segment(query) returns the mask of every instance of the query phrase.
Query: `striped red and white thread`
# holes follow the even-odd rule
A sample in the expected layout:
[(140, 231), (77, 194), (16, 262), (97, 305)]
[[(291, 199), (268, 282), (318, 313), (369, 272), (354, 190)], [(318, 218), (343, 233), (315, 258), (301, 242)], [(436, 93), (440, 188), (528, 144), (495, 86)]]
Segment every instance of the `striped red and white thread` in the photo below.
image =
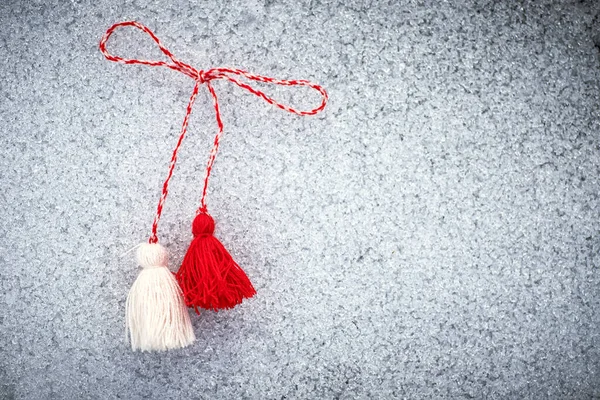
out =
[[(195, 85), (188, 103), (179, 138), (173, 151), (169, 166), (168, 173), (163, 185), (161, 194), (152, 226), (152, 232), (148, 242), (153, 243), (158, 242), (157, 230), (159, 221), (162, 214), (163, 206), (168, 194), (168, 188), (177, 160), (177, 154), (186, 134), (190, 115), (201, 84), (206, 84), (213, 101), (218, 128), (206, 167), (200, 207), (196, 213), (207, 212), (206, 198), (209, 180), (223, 132), (223, 125), (216, 93), (210, 81), (221, 79), (227, 80), (283, 110), (302, 116), (314, 115), (324, 109), (327, 103), (328, 95), (324, 88), (307, 80), (280, 80), (265, 76), (253, 74), (240, 69), (222, 68), (214, 68), (207, 70), (198, 70), (191, 66), (178, 60), (162, 43), (158, 37), (147, 27), (135, 21), (127, 21), (112, 25), (103, 36), (99, 45), (101, 51), (107, 60), (123, 64), (139, 64), (156, 67), (166, 67), (184, 74), (195, 80)], [(132, 26), (148, 34), (157, 44), (160, 49), (172, 62), (156, 61), (133, 59), (127, 59), (110, 54), (106, 48), (106, 43), (118, 27)], [(264, 93), (236, 78), (241, 76), (251, 81), (267, 83), (283, 86), (304, 86), (309, 87), (319, 92), (322, 98), (319, 106), (309, 111), (299, 110), (278, 102)]]

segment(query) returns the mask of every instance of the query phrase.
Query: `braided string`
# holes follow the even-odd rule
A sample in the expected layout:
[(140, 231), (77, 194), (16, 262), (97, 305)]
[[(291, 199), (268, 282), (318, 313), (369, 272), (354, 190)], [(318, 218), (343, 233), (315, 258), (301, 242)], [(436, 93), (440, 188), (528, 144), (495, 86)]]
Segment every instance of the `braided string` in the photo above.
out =
[[(205, 84), (213, 100), (218, 131), (215, 137), (206, 168), (200, 206), (196, 213), (207, 212), (206, 200), (208, 183), (223, 132), (223, 123), (221, 117), (217, 95), (211, 83), (212, 80), (225, 79), (259, 97), (271, 104), (285, 111), (302, 116), (314, 115), (325, 108), (328, 98), (327, 92), (321, 86), (306, 80), (280, 80), (265, 76), (253, 74), (240, 69), (224, 68), (213, 68), (205, 71), (197, 69), (179, 60), (165, 47), (157, 36), (147, 27), (135, 21), (127, 21), (112, 25), (103, 36), (99, 44), (100, 50), (109, 61), (125, 64), (140, 64), (155, 67), (166, 67), (184, 74), (195, 80), (195, 85), (189, 100), (178, 140), (171, 157), (167, 176), (163, 184), (162, 191), (152, 226), (152, 232), (149, 242), (155, 244), (158, 240), (157, 231), (164, 204), (168, 194), (168, 188), (177, 160), (177, 154), (186, 134), (190, 115), (201, 85)], [(117, 28), (131, 26), (144, 32), (150, 36), (171, 62), (134, 59), (128, 59), (110, 54), (106, 48), (107, 41)], [(298, 110), (287, 105), (280, 103), (246, 83), (238, 79), (240, 77), (253, 81), (267, 83), (283, 86), (307, 86), (321, 93), (321, 102), (319, 106), (309, 111)]]

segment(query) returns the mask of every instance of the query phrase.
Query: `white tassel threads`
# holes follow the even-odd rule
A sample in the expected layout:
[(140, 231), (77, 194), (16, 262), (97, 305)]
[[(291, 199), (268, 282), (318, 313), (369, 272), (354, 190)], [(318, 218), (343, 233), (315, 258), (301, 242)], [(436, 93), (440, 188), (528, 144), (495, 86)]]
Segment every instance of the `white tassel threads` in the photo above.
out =
[(193, 343), (195, 337), (188, 310), (184, 302), (181, 290), (172, 272), (167, 268), (168, 258), (166, 249), (158, 243), (144, 243), (137, 249), (137, 258), (139, 263), (143, 268), (130, 290), (126, 301), (126, 327), (133, 350), (150, 351), (160, 351), (185, 347)]

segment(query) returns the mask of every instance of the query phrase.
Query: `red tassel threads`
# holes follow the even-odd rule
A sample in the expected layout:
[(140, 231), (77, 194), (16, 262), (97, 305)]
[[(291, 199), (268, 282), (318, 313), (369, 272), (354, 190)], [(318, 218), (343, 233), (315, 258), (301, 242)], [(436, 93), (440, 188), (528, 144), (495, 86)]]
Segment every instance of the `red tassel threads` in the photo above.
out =
[(194, 237), (178, 271), (176, 277), (182, 290), (185, 302), (188, 307), (193, 307), (198, 314), (199, 308), (215, 310), (231, 308), (241, 303), (244, 298), (249, 298), (255, 295), (256, 291), (245, 273), (234, 260), (218, 239), (213, 236), (215, 224), (213, 218), (206, 213), (202, 212), (196, 216), (191, 227)]

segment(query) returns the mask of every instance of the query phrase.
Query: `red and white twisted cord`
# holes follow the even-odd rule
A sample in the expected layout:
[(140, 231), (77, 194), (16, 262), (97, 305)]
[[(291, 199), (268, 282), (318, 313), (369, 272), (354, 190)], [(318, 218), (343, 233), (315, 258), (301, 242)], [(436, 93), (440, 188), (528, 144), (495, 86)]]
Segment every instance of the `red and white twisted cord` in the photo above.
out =
[[(227, 80), (283, 110), (302, 116), (312, 115), (316, 114), (325, 108), (328, 98), (327, 92), (321, 86), (306, 80), (281, 80), (250, 73), (241, 69), (221, 68), (214, 68), (207, 70), (198, 70), (191, 66), (178, 60), (162, 43), (158, 37), (147, 27), (135, 21), (127, 21), (112, 25), (103, 36), (100, 42), (100, 50), (109, 61), (125, 64), (139, 64), (156, 67), (166, 67), (184, 74), (195, 80), (195, 85), (187, 106), (186, 112), (178, 141), (173, 151), (167, 176), (163, 184), (161, 196), (157, 207), (157, 211), (152, 226), (152, 232), (149, 242), (155, 244), (158, 240), (157, 231), (165, 200), (168, 194), (168, 186), (174, 170), (179, 149), (186, 134), (190, 115), (201, 84), (206, 84), (213, 101), (218, 128), (208, 160), (205, 175), (200, 205), (197, 213), (207, 212), (206, 198), (208, 183), (223, 132), (223, 125), (216, 93), (210, 81), (221, 79)], [(106, 42), (118, 27), (132, 26), (145, 32), (156, 42), (162, 52), (169, 58), (171, 62), (131, 59), (127, 59), (110, 54), (106, 48)], [(322, 97), (320, 105), (312, 110), (305, 111), (296, 109), (276, 101), (264, 93), (237, 79), (240, 76), (252, 81), (267, 83), (283, 86), (306, 86), (318, 91)]]

